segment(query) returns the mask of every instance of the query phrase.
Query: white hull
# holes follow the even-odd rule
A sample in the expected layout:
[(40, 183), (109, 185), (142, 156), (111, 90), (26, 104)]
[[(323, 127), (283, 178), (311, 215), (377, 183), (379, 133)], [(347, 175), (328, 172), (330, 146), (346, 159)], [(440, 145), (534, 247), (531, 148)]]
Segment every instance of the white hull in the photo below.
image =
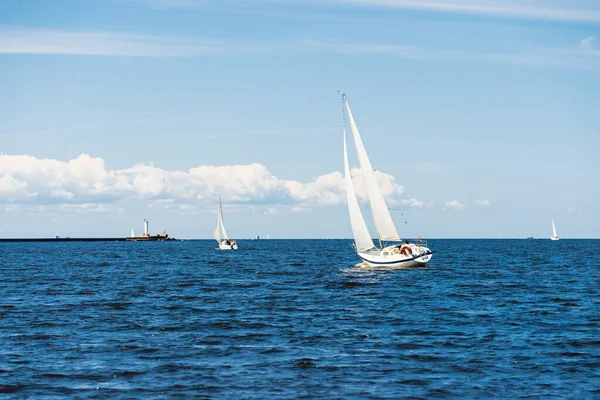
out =
[(558, 241), (559, 239), (559, 237), (551, 237), (549, 238), (553, 241)]
[(228, 244), (224, 243), (226, 242), (220, 242), (219, 245), (218, 250), (237, 250), (238, 248), (237, 243), (232, 244), (234, 245)]
[(406, 255), (400, 254), (398, 246), (388, 246), (381, 250), (366, 252), (357, 252), (357, 255), (368, 265), (372, 267), (406, 267), (406, 268), (423, 266), (427, 264), (433, 256), (430, 249), (425, 247), (412, 244), (410, 246), (413, 252), (412, 254)]

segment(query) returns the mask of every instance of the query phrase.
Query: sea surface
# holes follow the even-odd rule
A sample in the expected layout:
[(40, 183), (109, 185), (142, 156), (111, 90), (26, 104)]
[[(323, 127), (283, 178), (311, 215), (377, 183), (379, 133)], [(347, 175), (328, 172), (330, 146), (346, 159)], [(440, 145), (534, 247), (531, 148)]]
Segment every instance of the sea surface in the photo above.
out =
[(63, 243), (0, 243), (0, 397), (31, 399), (94, 398), (129, 399), (195, 398), (238, 399), (298, 398), (357, 399), (440, 398), (600, 398), (600, 240), (429, 240), (434, 255), (429, 267), (410, 269), (376, 269), (359, 267), (348, 240), (281, 240), (239, 241), (240, 251), (217, 252), (215, 241)]

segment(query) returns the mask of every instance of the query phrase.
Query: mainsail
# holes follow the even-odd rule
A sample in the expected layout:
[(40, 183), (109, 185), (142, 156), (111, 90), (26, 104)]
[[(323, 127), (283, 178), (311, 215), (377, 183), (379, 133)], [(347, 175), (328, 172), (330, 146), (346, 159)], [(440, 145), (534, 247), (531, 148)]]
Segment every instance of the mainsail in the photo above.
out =
[(391, 241), (400, 239), (378, 184), (375, 178), (373, 169), (370, 162), (359, 132), (355, 122), (345, 95), (343, 95), (344, 102), (346, 109), (357, 152), (364, 181), (372, 211), (374, 220), (380, 241), (389, 240)]
[(363, 217), (355, 194), (348, 162), (346, 139), (346, 131), (344, 128), (344, 155), (345, 177), (345, 181), (348, 207), (353, 234), (357, 251), (365, 251), (374, 248), (374, 245)]
[(555, 226), (554, 220), (552, 220), (553, 238), (554, 237), (558, 237)]
[[(220, 243), (223, 239), (228, 240), (228, 238), (223, 222), (222, 209), (221, 200), (219, 197), (219, 205), (218, 210), (217, 225), (214, 234), (215, 239)], [(220, 236), (222, 235), (223, 237)]]

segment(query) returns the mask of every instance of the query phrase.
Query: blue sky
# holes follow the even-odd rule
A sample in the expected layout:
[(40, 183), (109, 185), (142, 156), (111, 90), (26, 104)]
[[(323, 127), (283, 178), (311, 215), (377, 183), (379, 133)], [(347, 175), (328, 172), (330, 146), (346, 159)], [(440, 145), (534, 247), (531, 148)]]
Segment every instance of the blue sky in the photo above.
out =
[(336, 91), (345, 91), (402, 237), (549, 237), (553, 218), (562, 237), (600, 237), (600, 186), (598, 182), (600, 139), (600, 2), (587, 0), (272, 0), (19, 0), (0, 3), (0, 236), (120, 236), (141, 228), (144, 216), (150, 219), (151, 231), (166, 230), (176, 237), (211, 238), (216, 216), (216, 195), (222, 194), (227, 228), (234, 237), (251, 237), (257, 234), (286, 238), (351, 236), (342, 185), (341, 100)]

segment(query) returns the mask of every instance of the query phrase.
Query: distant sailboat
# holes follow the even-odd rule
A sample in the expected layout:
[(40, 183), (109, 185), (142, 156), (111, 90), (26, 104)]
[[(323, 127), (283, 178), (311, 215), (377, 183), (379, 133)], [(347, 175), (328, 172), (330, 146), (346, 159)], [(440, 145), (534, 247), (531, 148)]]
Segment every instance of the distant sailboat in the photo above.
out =
[(218, 211), (217, 224), (216, 228), (214, 232), (214, 236), (219, 244), (219, 249), (224, 250), (239, 249), (235, 240), (230, 240), (227, 235), (224, 225), (223, 220), (221, 199), (219, 196), (219, 204)]
[(552, 220), (552, 225), (553, 235), (549, 238), (554, 241), (558, 241), (559, 239), (559, 237), (558, 237), (555, 225), (554, 220)]
[(361, 171), (379, 238), (379, 248), (374, 245), (361, 211), (354, 190), (348, 160), (346, 140), (346, 131), (344, 127), (344, 156), (345, 178), (348, 208), (355, 244), (355, 249), (358, 256), (370, 266), (408, 267), (425, 265), (432, 258), (432, 253), (429, 248), (422, 246), (420, 239), (418, 244), (411, 244), (407, 243), (401, 246), (397, 245), (384, 246), (383, 241), (401, 241), (376, 179), (365, 148), (345, 95), (342, 95), (345, 108), (360, 163)]

